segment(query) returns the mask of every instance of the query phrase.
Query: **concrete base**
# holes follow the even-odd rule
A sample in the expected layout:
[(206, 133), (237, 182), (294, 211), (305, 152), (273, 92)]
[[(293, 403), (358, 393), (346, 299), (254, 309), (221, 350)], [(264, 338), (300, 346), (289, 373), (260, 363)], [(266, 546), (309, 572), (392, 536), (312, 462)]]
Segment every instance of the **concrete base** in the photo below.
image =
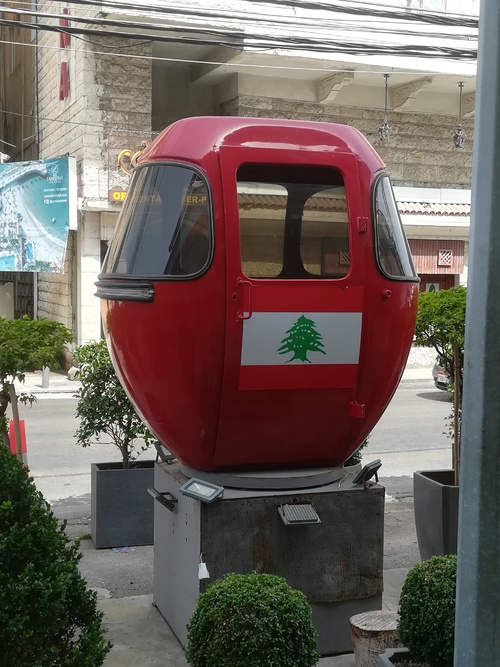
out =
[[(210, 582), (230, 572), (244, 573), (254, 571), (276, 574), (284, 577), (291, 586), (302, 591), (312, 606), (313, 621), (318, 632), (318, 649), (321, 656), (352, 651), (349, 620), (355, 614), (380, 609), (382, 605), (383, 568), (384, 489), (380, 485), (352, 486), (352, 476), (318, 488), (286, 491), (250, 491), (226, 488), (222, 498), (208, 505), (180, 494), (179, 488), (187, 479), (177, 464), (155, 464), (155, 487), (158, 492), (170, 492), (178, 501), (172, 511), (155, 501), (154, 532), (155, 545), (153, 601), (183, 646), (187, 640), (187, 625), (194, 611), (198, 597)], [(312, 503), (322, 523), (308, 525), (284, 526), (277, 509), (285, 504)], [(211, 579), (198, 579), (198, 567), (201, 559), (206, 564)]]

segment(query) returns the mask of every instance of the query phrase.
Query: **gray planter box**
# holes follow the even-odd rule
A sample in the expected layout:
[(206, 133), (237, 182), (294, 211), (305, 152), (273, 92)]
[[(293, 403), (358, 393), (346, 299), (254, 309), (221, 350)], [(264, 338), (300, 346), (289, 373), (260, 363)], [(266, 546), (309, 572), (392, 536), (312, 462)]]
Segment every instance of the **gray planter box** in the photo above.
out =
[(151, 495), (147, 493), (147, 489), (153, 486), (154, 476), (154, 461), (137, 462), (132, 469), (123, 469), (121, 463), (91, 463), (91, 537), (96, 548), (104, 548), (146, 545), (153, 544), (153, 525), (154, 501)]
[(454, 485), (453, 470), (439, 470), (437, 471), (419, 471), (414, 473), (414, 507), (416, 531), (420, 554), (422, 560), (438, 555), (457, 554), (459, 487)]
[(409, 658), (409, 653), (408, 649), (404, 648), (393, 648), (389, 649), (386, 649), (383, 653), (379, 655), (378, 660), (378, 667), (392, 667), (398, 664), (398, 660), (405, 659)]

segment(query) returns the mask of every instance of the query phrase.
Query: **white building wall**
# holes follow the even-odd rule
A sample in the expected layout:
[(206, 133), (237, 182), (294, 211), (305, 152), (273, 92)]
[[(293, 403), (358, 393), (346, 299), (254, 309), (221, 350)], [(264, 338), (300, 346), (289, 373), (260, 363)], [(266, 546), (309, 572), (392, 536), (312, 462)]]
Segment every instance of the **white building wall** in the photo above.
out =
[[(94, 285), (100, 270), (101, 215), (99, 208), (106, 209), (110, 177), (110, 155), (130, 144), (130, 137), (145, 132), (149, 137), (151, 125), (151, 45), (112, 38), (71, 38), (70, 49), (59, 49), (59, 34), (52, 32), (41, 32), (39, 41), (38, 80), (39, 107), (42, 111), (40, 122), (40, 158), (76, 155), (79, 211), (79, 227), (74, 239), (69, 241), (64, 274), (40, 274), (38, 282), (38, 315), (61, 321), (73, 331), (78, 344), (100, 337), (100, 313)], [(60, 63), (63, 59), (69, 63), (69, 97), (65, 100), (59, 100)], [(60, 3), (46, 3), (40, 5), (40, 11), (61, 13)], [(98, 16), (97, 10), (78, 7), (78, 15)], [(111, 169), (119, 169), (114, 161)], [(132, 58), (132, 54), (146, 58)]]

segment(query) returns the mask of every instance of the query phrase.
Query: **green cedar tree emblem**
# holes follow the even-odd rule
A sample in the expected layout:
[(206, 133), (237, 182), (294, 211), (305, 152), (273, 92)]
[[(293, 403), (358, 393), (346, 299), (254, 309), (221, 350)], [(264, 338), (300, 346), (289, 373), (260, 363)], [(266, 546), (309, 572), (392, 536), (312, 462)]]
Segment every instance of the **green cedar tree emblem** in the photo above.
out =
[(312, 363), (307, 357), (307, 352), (319, 352), (326, 354), (322, 348), (325, 347), (321, 341), (322, 337), (316, 330), (314, 321), (301, 315), (292, 327), (286, 332), (287, 336), (281, 341), (282, 345), (277, 351), (281, 354), (293, 353), (293, 357), (285, 362), (288, 363), (297, 359), (303, 362)]

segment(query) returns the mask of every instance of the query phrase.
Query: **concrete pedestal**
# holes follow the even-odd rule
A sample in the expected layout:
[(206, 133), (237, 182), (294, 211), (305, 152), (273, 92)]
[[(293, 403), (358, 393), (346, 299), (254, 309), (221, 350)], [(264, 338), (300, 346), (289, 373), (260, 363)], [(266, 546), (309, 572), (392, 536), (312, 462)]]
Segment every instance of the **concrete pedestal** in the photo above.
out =
[[(194, 611), (198, 596), (210, 582), (230, 572), (243, 573), (254, 571), (274, 574), (284, 577), (291, 586), (303, 592), (311, 604), (314, 624), (318, 632), (317, 645), (321, 655), (352, 651), (349, 620), (355, 614), (380, 609), (382, 604), (383, 574), (384, 489), (380, 485), (352, 486), (352, 477), (316, 488), (286, 491), (262, 491), (225, 488), (224, 497), (207, 505), (179, 493), (179, 487), (187, 480), (178, 463), (172, 465), (155, 464), (155, 487), (158, 492), (170, 492), (177, 500), (173, 512), (155, 501), (154, 530), (155, 553), (153, 601), (183, 646), (187, 640), (187, 625)], [(285, 526), (277, 509), (285, 504), (312, 503), (321, 521), (317, 524)], [(210, 579), (198, 580), (198, 567), (201, 557), (208, 567)]]

